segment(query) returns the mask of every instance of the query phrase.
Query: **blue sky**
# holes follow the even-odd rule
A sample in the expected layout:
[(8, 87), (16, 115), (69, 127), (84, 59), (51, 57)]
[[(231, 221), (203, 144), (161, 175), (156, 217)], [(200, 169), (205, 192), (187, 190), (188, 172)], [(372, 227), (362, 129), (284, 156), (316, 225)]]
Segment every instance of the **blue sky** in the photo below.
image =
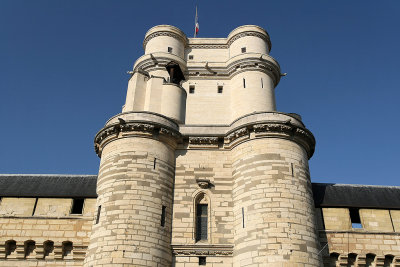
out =
[[(93, 137), (108, 118), (120, 112), (125, 98), (128, 76), (125, 72), (131, 69), (135, 60), (143, 54), (142, 43), (145, 33), (150, 27), (160, 24), (169, 24), (179, 27), (191, 38), (194, 25), (194, 1), (40, 1), (1, 0), (0, 8), (0, 173), (44, 173), (97, 174), (99, 161), (93, 149)], [(255, 24), (265, 28), (271, 36), (272, 48), (271, 54), (280, 63), (282, 72), (288, 72), (276, 89), (278, 111), (300, 113), (306, 125), (315, 135), (317, 142), (316, 151), (310, 162), (312, 182), (398, 185), (400, 114), (399, 69), (400, 55), (399, 51), (400, 1), (243, 1), (196, 1), (199, 7), (200, 37), (226, 37), (235, 27), (246, 24)]]

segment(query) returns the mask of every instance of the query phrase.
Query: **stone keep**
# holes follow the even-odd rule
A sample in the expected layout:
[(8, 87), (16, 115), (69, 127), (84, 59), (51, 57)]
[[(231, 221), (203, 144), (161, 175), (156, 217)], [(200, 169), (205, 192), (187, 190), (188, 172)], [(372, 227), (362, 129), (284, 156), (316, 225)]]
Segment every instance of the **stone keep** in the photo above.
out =
[(97, 204), (90, 242), (84, 265), (96, 267), (127, 264), (133, 266), (321, 266), (314, 214), (314, 206), (308, 164), (314, 150), (315, 138), (303, 124), (300, 115), (276, 111), (274, 91), (280, 80), (281, 74), (278, 62), (269, 55), (271, 44), (268, 32), (257, 26), (247, 25), (236, 28), (225, 38), (189, 38), (178, 28), (166, 24), (150, 28), (142, 44), (146, 53), (135, 62), (128, 85), (126, 102), (121, 113), (111, 118), (95, 137), (95, 149), (101, 159), (97, 185)]

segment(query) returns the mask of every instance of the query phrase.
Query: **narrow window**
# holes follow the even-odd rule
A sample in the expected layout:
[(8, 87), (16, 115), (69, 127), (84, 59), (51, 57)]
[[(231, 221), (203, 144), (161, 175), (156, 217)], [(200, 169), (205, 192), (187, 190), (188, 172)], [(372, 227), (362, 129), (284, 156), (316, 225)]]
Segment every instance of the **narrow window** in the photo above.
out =
[(156, 163), (157, 159), (155, 158), (154, 157), (153, 168), (154, 169), (156, 169)]
[(84, 199), (82, 198), (76, 198), (78, 199), (73, 199), (72, 207), (71, 210), (70, 214), (83, 214)]
[(161, 221), (161, 226), (163, 227), (165, 226), (166, 210), (166, 206), (162, 206)]
[(293, 178), (294, 176), (294, 167), (292, 162), (291, 164), (291, 174)]
[(62, 243), (62, 258), (72, 258), (73, 243), (69, 241), (66, 241)]
[(52, 252), (53, 254), (54, 248), (54, 242), (49, 240), (47, 241), (45, 241), (43, 245), (43, 258), (44, 258), (48, 257)]
[(168, 47), (168, 53), (172, 53), (172, 49), (173, 51), (172, 47)]
[(16, 241), (12, 240), (8, 240), (10, 241), (6, 241), (5, 246), (5, 251), (6, 255), (5, 256), (6, 258), (12, 254), (14, 254), (16, 251)]
[(245, 78), (243, 78), (243, 87), (246, 88), (246, 85)]
[(38, 201), (38, 198), (36, 198), (35, 201), (32, 213), (32, 216), (34, 216), (36, 209)]
[(193, 55), (189, 55), (189, 60), (193, 60), (194, 56)]
[(207, 240), (208, 216), (208, 204), (197, 204), (196, 215), (196, 227), (197, 225), (196, 234), (196, 241), (205, 240)]
[(195, 90), (195, 86), (194, 85), (190, 85), (189, 88), (189, 92), (190, 94), (194, 94)]
[(204, 266), (206, 265), (206, 257), (199, 257), (199, 265)]
[(246, 47), (242, 47), (241, 50), (242, 53), (245, 53), (246, 51)]
[(29, 240), (24, 243), (24, 254), (25, 258), (26, 258), (32, 255), (34, 251), (36, 248), (35, 241)]
[(223, 86), (218, 86), (218, 93), (221, 94), (222, 94), (223, 90)]
[(244, 213), (244, 209), (242, 206), (242, 228), (245, 228), (245, 224)]
[(265, 88), (263, 86), (263, 79), (261, 77), (261, 88)]
[(361, 222), (359, 214), (359, 209), (357, 208), (351, 208), (349, 209), (350, 213), (350, 216), (352, 227), (358, 229), (363, 228)]
[(101, 205), (99, 206), (98, 207), (96, 219), (96, 224), (100, 223), (99, 222), (101, 209)]

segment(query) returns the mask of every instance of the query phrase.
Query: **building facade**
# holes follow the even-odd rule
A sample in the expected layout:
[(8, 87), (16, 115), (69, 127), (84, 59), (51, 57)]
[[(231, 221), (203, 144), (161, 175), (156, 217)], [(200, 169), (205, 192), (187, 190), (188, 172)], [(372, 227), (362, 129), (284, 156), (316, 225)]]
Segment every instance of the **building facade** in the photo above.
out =
[(0, 266), (216, 266), (400, 266), (400, 187), (382, 187), (316, 184), (311, 183), (307, 160), (313, 156), (315, 139), (298, 114), (277, 112), (274, 91), (282, 76), (278, 62), (269, 55), (271, 44), (268, 33), (258, 26), (247, 25), (236, 28), (225, 38), (189, 38), (178, 28), (167, 25), (158, 25), (147, 32), (143, 43), (144, 55), (135, 61), (128, 84), (126, 100), (121, 113), (109, 119), (95, 137), (95, 151), (101, 159), (98, 176), (49, 176), (3, 175), (0, 180), (0, 186), (3, 190), (0, 208)]

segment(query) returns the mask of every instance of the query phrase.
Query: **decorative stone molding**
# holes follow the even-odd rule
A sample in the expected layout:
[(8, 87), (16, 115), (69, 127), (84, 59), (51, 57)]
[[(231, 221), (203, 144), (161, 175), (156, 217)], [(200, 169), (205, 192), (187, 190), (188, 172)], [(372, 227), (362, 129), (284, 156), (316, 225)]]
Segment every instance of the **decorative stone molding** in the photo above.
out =
[(246, 127), (235, 131), (227, 135), (228, 136), (224, 139), (228, 142), (231, 142), (236, 139), (249, 134), (249, 129)]
[(229, 46), (235, 41), (240, 38), (248, 36), (253, 36), (258, 37), (262, 39), (268, 44), (269, 50), (271, 49), (271, 42), (269, 36), (258, 32), (248, 31), (244, 32), (242, 32), (235, 35), (228, 40), (228, 46)]
[(196, 183), (198, 184), (200, 188), (205, 189), (209, 188), (211, 184), (210, 180), (208, 179), (196, 179)]
[(189, 44), (190, 49), (191, 48), (198, 49), (227, 49), (230, 47), (226, 44)]
[(255, 138), (270, 137), (277, 137), (291, 140), (296, 142), (305, 148), (309, 158), (311, 157), (314, 152), (315, 146), (315, 140), (312, 134), (309, 130), (293, 125), (288, 121), (275, 121), (277, 122), (260, 123), (251, 125), (247, 125), (228, 133), (224, 139), (224, 148), (230, 148), (234, 146), (244, 140), (250, 139), (252, 132)]
[(232, 256), (233, 254), (233, 246), (231, 245), (219, 245), (203, 244), (201, 245), (195, 244), (193, 245), (172, 245), (173, 254), (177, 256)]
[(206, 148), (218, 148), (218, 137), (189, 137), (189, 147)]
[(144, 39), (143, 44), (143, 48), (146, 49), (146, 46), (148, 42), (152, 39), (156, 37), (162, 36), (166, 36), (174, 38), (178, 40), (179, 41), (183, 42), (184, 46), (188, 45), (187, 44), (187, 40), (180, 35), (176, 33), (168, 31), (158, 31), (149, 35)]
[(181, 136), (179, 132), (164, 126), (149, 122), (125, 121), (123, 123), (113, 124), (105, 127), (98, 132), (95, 137), (94, 145), (96, 154), (100, 157), (102, 149), (106, 144), (112, 140), (132, 135), (133, 136), (143, 136), (153, 138), (158, 138), (160, 135), (177, 141)]

